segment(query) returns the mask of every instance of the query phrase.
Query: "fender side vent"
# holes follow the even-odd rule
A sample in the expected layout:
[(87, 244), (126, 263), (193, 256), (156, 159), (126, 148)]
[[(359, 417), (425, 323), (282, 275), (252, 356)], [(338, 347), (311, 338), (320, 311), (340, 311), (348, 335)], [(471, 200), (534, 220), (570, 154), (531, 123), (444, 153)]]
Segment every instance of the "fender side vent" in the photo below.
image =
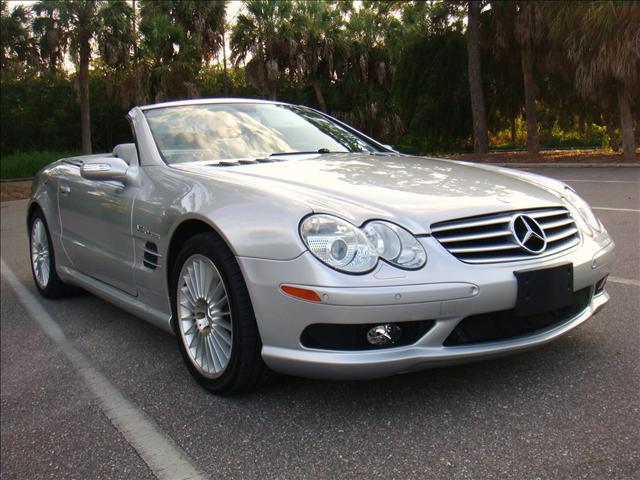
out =
[(144, 253), (143, 256), (143, 265), (147, 268), (154, 270), (160, 266), (159, 261), (159, 256), (157, 246), (154, 242), (146, 242), (143, 248)]

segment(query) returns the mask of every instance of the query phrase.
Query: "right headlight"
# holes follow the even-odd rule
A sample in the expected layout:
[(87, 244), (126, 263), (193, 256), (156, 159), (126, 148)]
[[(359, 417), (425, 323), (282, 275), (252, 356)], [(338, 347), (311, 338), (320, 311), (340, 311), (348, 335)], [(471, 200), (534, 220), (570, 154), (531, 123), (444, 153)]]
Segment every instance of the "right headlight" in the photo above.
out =
[(423, 247), (415, 237), (406, 230), (392, 223), (380, 221), (373, 221), (366, 224), (362, 230), (376, 250), (379, 257), (398, 267), (406, 269), (417, 269), (423, 267), (426, 261), (426, 253)]
[(570, 187), (566, 186), (564, 193), (564, 198), (577, 212), (581, 218), (580, 218), (586, 226), (586, 229), (589, 234), (592, 231), (600, 232), (602, 228), (601, 224), (598, 218), (596, 217), (588, 203), (584, 200)]
[(324, 263), (335, 269), (350, 273), (365, 273), (372, 270), (381, 258), (395, 266), (405, 269), (417, 269), (424, 266), (427, 258), (425, 250), (417, 239), (408, 231), (392, 223), (381, 221), (373, 221), (366, 224), (363, 228), (359, 228), (346, 221), (334, 216), (323, 214), (316, 214), (305, 218), (300, 225), (300, 233), (303, 241), (311, 253)]

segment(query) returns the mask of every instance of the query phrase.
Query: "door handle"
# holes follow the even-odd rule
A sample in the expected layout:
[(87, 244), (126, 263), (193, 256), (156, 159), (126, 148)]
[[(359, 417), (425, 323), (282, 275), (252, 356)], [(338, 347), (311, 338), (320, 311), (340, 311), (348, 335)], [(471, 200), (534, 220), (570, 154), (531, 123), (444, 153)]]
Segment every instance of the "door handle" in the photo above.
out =
[(60, 185), (59, 190), (60, 193), (64, 195), (66, 195), (70, 193), (70, 187), (66, 185)]

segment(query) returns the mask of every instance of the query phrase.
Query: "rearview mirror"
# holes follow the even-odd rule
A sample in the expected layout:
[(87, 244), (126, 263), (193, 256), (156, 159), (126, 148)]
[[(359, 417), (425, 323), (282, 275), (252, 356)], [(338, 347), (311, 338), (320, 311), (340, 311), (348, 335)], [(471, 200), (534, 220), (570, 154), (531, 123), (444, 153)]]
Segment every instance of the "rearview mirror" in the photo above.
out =
[(126, 177), (129, 166), (124, 160), (116, 157), (106, 157), (102, 158), (94, 158), (86, 161), (81, 168), (81, 177), (91, 180), (101, 180), (124, 181)]

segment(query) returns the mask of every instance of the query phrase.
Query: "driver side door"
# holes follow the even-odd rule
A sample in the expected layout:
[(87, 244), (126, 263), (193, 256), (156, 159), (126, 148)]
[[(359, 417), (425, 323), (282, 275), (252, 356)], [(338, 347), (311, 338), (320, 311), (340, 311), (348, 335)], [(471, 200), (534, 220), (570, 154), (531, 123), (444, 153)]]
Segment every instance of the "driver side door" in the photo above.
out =
[(66, 174), (60, 178), (58, 189), (58, 200), (62, 232), (62, 242), (65, 250), (77, 271), (107, 284), (131, 295), (138, 295), (133, 279), (133, 270), (135, 258), (131, 224), (133, 206), (139, 187), (118, 181), (106, 180), (91, 180), (81, 176), (80, 165), (68, 167)]

